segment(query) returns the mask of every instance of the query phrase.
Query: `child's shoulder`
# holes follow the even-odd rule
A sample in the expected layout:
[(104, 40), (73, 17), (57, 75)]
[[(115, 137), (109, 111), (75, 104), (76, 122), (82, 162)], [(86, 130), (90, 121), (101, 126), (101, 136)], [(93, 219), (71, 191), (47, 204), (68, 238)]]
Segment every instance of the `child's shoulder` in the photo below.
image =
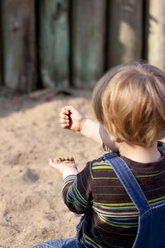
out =
[(93, 179), (99, 178), (103, 178), (101, 179), (108, 177), (114, 176), (114, 172), (111, 166), (101, 157), (92, 161), (88, 162), (88, 167), (89, 165), (91, 175)]

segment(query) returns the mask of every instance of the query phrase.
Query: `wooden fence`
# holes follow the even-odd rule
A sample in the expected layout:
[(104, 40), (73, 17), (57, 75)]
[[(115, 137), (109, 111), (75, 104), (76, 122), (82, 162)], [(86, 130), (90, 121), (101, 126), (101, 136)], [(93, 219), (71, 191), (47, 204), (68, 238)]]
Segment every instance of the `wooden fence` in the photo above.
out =
[(2, 0), (0, 3), (0, 72), (0, 85), (4, 85), (13, 89), (25, 92), (29, 92), (38, 88), (52, 87), (53, 88), (62, 88), (71, 86), (75, 87), (92, 88), (95, 82), (108, 68), (120, 63), (129, 62), (135, 60), (143, 59), (165, 70), (165, 0), (57, 0)]

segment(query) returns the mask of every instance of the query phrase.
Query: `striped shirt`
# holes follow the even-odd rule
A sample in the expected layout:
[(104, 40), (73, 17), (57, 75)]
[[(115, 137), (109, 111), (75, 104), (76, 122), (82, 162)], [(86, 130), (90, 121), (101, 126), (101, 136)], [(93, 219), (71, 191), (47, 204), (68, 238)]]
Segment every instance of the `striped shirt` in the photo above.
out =
[[(128, 248), (132, 246), (136, 236), (138, 225), (138, 212), (134, 204), (131, 200), (111, 167), (104, 161), (98, 160), (98, 159), (87, 163), (86, 167), (76, 176), (72, 175), (65, 178), (63, 186), (63, 194), (64, 200), (69, 209), (75, 213), (84, 214), (85, 218), (83, 223), (80, 241), (85, 247), (101, 247), (106, 248), (110, 247), (119, 248)], [(165, 154), (162, 153), (161, 159), (157, 162), (145, 164), (136, 162), (124, 157), (122, 157), (133, 173), (141, 186), (148, 201), (151, 206), (158, 205), (165, 202)]]

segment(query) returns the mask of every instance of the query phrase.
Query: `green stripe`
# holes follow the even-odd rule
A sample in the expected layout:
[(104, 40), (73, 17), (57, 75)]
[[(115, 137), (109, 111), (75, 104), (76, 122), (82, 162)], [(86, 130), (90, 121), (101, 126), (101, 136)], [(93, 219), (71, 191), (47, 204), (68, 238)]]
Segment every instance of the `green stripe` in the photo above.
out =
[(165, 173), (165, 170), (164, 170), (160, 172), (159, 173), (146, 175), (136, 176), (136, 178), (140, 178), (151, 177), (157, 176), (162, 174)]
[(84, 234), (85, 238), (95, 244), (97, 247), (102, 248), (102, 246), (98, 244), (89, 237), (84, 233), (83, 236)]
[(93, 167), (92, 169), (92, 164), (88, 165), (90, 166), (89, 171), (90, 169), (90, 174), (92, 179), (98, 179), (96, 180), (101, 179), (107, 179), (105, 180), (111, 179), (120, 180), (116, 177), (94, 177), (92, 173)]
[(112, 171), (112, 167), (111, 167), (107, 165), (105, 165), (101, 166), (93, 167), (92, 170), (103, 169), (111, 169)]
[(136, 221), (131, 222), (133, 221), (130, 221), (131, 217), (130, 216), (129, 221), (119, 221), (121, 220), (115, 221), (111, 219), (113, 218), (108, 219), (110, 218), (103, 217), (104, 219), (113, 224), (121, 225), (125, 225), (129, 226), (138, 225), (138, 217), (136, 217)]
[[(112, 210), (123, 210), (124, 211), (128, 209), (131, 210), (129, 209), (136, 210), (135, 204), (134, 206), (117, 207), (113, 207), (103, 206), (102, 204), (101, 208), (103, 209)], [(97, 209), (97, 206), (96, 207)]]
[[(66, 198), (67, 202), (71, 204), (78, 209), (82, 211), (83, 209), (84, 208), (80, 208), (76, 203), (75, 205), (75, 202), (68, 199), (68, 194), (70, 194), (70, 192), (69, 192), (71, 187), (74, 185), (70, 185), (67, 191), (67, 197)], [(86, 203), (88, 203), (81, 195), (76, 186), (76, 191), (79, 195), (81, 199), (82, 198)], [(79, 203), (79, 200), (77, 198), (76, 199)], [(74, 196), (73, 197), (74, 199)]]
[(128, 229), (129, 228), (133, 228), (138, 227), (138, 225), (134, 225), (130, 226), (126, 225), (119, 225), (111, 223), (107, 221), (100, 216), (99, 217), (102, 221), (108, 225), (116, 227), (127, 228)]
[(106, 180), (110, 179), (119, 180), (117, 177), (94, 177), (92, 178), (96, 180), (99, 179), (105, 179), (103, 180), (107, 179)]
[(163, 197), (156, 198), (148, 201), (150, 203), (151, 203), (165, 199), (165, 196), (161, 196)]
[[(134, 206), (136, 205), (132, 202), (126, 203), (106, 203), (94, 202), (92, 203), (96, 205), (109, 206), (117, 206), (115, 207), (124, 206)], [(165, 199), (165, 196), (161, 196), (163, 197), (156, 198), (148, 201), (150, 203), (151, 203)]]
[(111, 212), (107, 213), (106, 211), (97, 209), (98, 208), (94, 208), (97, 213), (99, 213), (109, 215), (109, 217), (119, 216), (117, 217), (122, 216), (130, 216), (131, 218), (131, 215), (136, 216), (134, 215), (138, 216), (138, 211), (137, 213), (133, 212), (128, 212), (124, 213), (120, 212), (121, 213), (115, 213)]
[(105, 180), (112, 179), (110, 180), (116, 179), (114, 180), (119, 180), (118, 177), (94, 177), (92, 173), (93, 168), (92, 167), (93, 164), (90, 163), (89, 167), (90, 166), (89, 170), (90, 168), (90, 174), (92, 179), (98, 179), (96, 180), (103, 179), (107, 179)]
[(134, 203), (133, 202), (127, 203), (105, 203), (93, 202), (93, 204), (97, 205), (110, 206), (117, 206), (115, 207), (122, 206), (134, 206)]
[(106, 164), (104, 160), (98, 160), (100, 161), (94, 162), (92, 164), (93, 166), (101, 164), (103, 164), (107, 165), (107, 162)]
[[(102, 169), (112, 169), (112, 168), (111, 166), (107, 166), (107, 162), (106, 164), (105, 161), (98, 161), (100, 162), (96, 162), (92, 163), (93, 166), (98, 165), (98, 166), (92, 168), (93, 170)], [(153, 174), (143, 175), (136, 176), (136, 178), (141, 178), (152, 177), (160, 175), (164, 173), (165, 173), (165, 170), (162, 171), (158, 173)], [(105, 179), (101, 177), (100, 177), (99, 179)], [(114, 178), (109, 178), (112, 179)], [(114, 179), (116, 179), (115, 177)]]

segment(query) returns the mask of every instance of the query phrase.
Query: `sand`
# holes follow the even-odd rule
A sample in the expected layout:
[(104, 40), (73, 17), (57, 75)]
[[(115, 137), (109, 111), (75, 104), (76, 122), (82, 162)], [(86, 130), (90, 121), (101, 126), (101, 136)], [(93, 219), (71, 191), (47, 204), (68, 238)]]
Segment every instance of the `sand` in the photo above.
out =
[(72, 131), (61, 129), (59, 122), (59, 115), (61, 108), (67, 105), (73, 105), (88, 116), (94, 120), (94, 116), (91, 104), (91, 91), (86, 91), (69, 89), (70, 95), (59, 94), (46, 97), (40, 93), (32, 99), (27, 95), (14, 95), (5, 90), (1, 90), (0, 97), (0, 189), (0, 248), (28, 248), (41, 242), (58, 238), (72, 237), (76, 234), (75, 228), (81, 217), (70, 212), (64, 204), (61, 195), (62, 177), (48, 165), (48, 158), (53, 157), (66, 156), (74, 156), (80, 171), (85, 166), (87, 161), (97, 158), (103, 152), (101, 148), (92, 141), (85, 138), (78, 133)]

